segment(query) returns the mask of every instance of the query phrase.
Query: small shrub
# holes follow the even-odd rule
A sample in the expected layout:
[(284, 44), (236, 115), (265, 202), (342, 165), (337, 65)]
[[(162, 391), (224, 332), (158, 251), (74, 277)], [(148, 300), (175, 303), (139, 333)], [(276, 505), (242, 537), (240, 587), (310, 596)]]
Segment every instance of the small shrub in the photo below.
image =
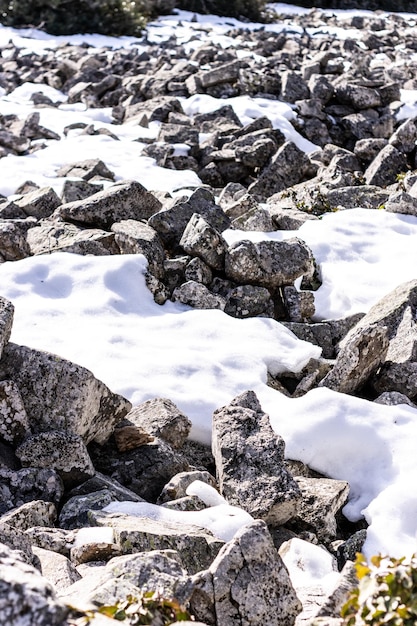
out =
[(198, 13), (207, 14), (212, 14), (220, 16), (234, 17), (239, 19), (255, 21), (263, 21), (265, 17), (265, 0), (177, 0), (176, 4), (177, 8)]
[(146, 19), (152, 11), (152, 1), (138, 0), (48, 0), (0, 0), (0, 20), (5, 26), (22, 27), (30, 26), (44, 29), (54, 35), (68, 35), (80, 33), (97, 33), (116, 36), (127, 35), (138, 36), (146, 23)]
[(355, 565), (359, 583), (358, 587), (353, 591), (342, 609), (342, 615), (345, 626), (415, 626), (417, 622), (417, 554), (408, 559), (404, 557), (399, 559), (380, 556), (373, 556), (368, 564), (362, 554), (358, 554)]

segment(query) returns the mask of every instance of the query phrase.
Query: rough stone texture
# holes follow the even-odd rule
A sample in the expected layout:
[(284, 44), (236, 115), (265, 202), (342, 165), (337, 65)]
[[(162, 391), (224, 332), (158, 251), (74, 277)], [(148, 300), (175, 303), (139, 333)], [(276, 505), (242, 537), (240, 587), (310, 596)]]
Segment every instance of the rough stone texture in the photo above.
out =
[(54, 214), (65, 220), (72, 221), (101, 228), (108, 229), (116, 222), (129, 219), (138, 220), (147, 219), (161, 208), (161, 204), (157, 198), (149, 192), (137, 181), (121, 181), (102, 191), (92, 195), (85, 199), (61, 205)]
[(379, 394), (385, 391), (396, 391), (404, 394), (412, 400), (417, 401), (417, 362), (406, 361), (401, 363), (389, 362), (384, 363), (378, 372), (374, 377), (372, 383), (375, 390)]
[(361, 328), (349, 335), (349, 338), (339, 352), (334, 367), (319, 384), (321, 385), (342, 393), (352, 393), (361, 388), (384, 361), (389, 348), (389, 335), (386, 327), (375, 324), (365, 328)]
[(70, 487), (80, 483), (94, 475), (95, 470), (83, 440), (80, 436), (66, 431), (52, 430), (28, 436), (16, 450), (16, 454), (24, 467), (54, 468), (61, 477), (65, 486)]
[(57, 472), (52, 469), (32, 468), (25, 468), (15, 471), (7, 469), (0, 469), (0, 514), (34, 500), (43, 500), (47, 502), (52, 502), (57, 505), (61, 500), (64, 491), (62, 481)]
[(268, 523), (274, 525), (282, 524), (295, 515), (300, 495), (300, 491), (296, 483), (284, 465), (284, 456), (285, 442), (271, 428), (268, 415), (264, 413), (254, 392), (248, 391), (235, 398), (229, 405), (215, 411), (213, 415), (212, 449), (216, 464), (216, 470), (220, 491), (229, 504), (239, 506), (256, 518), (264, 519)]
[(190, 484), (197, 480), (205, 483), (216, 489), (216, 482), (213, 476), (207, 471), (194, 470), (189, 472), (181, 472), (174, 476), (164, 487), (158, 499), (158, 504), (166, 503), (173, 500), (177, 500), (186, 496), (188, 492), (186, 491)]
[(146, 500), (154, 502), (167, 482), (176, 474), (190, 469), (189, 465), (185, 458), (176, 451), (168, 444), (161, 439), (157, 438), (152, 442), (130, 451), (119, 453), (111, 438), (105, 445), (90, 445), (89, 450), (93, 463), (96, 469), (110, 476), (127, 488)]
[(190, 260), (185, 269), (184, 276), (186, 282), (191, 281), (197, 282), (207, 286), (212, 282), (213, 277), (213, 273), (211, 269), (200, 257), (195, 257)]
[(313, 478), (298, 476), (295, 479), (301, 491), (302, 496), (298, 508), (296, 516), (291, 524), (291, 528), (296, 528), (299, 533), (302, 530), (313, 532), (317, 537), (320, 542), (328, 543), (336, 538), (337, 529), (336, 516), (340, 511), (346, 502), (349, 494), (349, 485), (346, 481), (341, 481), (324, 478)]
[(322, 348), (322, 356), (327, 359), (331, 359), (334, 358), (334, 347), (332, 339), (332, 335), (329, 324), (325, 322), (312, 323), (287, 322), (283, 321), (281, 323), (294, 333), (298, 338), (309, 342)]
[(15, 204), (23, 210), (27, 216), (32, 216), (38, 219), (49, 217), (62, 203), (59, 197), (51, 187), (48, 187), (26, 193), (22, 198), (14, 200)]
[(148, 434), (145, 430), (129, 422), (129, 419), (125, 419), (116, 426), (113, 434), (116, 445), (119, 452), (126, 452), (139, 447), (154, 440), (153, 436)]
[(237, 318), (244, 318), (258, 316), (274, 317), (274, 303), (267, 288), (251, 285), (242, 285), (233, 288), (227, 294), (224, 309), (225, 313)]
[(75, 540), (76, 534), (75, 532), (58, 528), (51, 528), (40, 526), (33, 526), (25, 531), (25, 535), (30, 541), (31, 545), (69, 557), (71, 548)]
[(342, 571), (335, 587), (330, 593), (317, 613), (317, 617), (322, 617), (339, 618), (340, 616), (341, 610), (351, 593), (358, 585), (358, 580), (354, 563), (350, 562), (347, 562)]
[(249, 192), (255, 196), (259, 201), (266, 201), (268, 197), (284, 189), (301, 181), (307, 172), (309, 167), (309, 161), (304, 152), (291, 142), (287, 142), (280, 147), (267, 166), (263, 169), (258, 178), (249, 188)]
[(59, 526), (64, 529), (71, 530), (82, 527), (89, 526), (88, 513), (91, 510), (100, 510), (115, 500), (113, 494), (107, 489), (102, 490), (97, 491), (84, 495), (74, 496), (68, 499), (62, 507), (59, 516)]
[(12, 381), (0, 381), (0, 435), (3, 440), (16, 446), (21, 442), (24, 437), (30, 433), (29, 423), (25, 408), (17, 385)]
[(53, 551), (34, 546), (33, 551), (40, 561), (42, 575), (54, 588), (59, 594), (78, 580), (82, 578), (75, 567), (67, 557)]
[(368, 167), (364, 175), (367, 185), (376, 185), (384, 187), (395, 182), (397, 175), (406, 169), (406, 161), (403, 153), (398, 151), (394, 146), (388, 145), (382, 149)]
[(0, 297), (0, 360), (2, 355), (4, 347), (8, 342), (10, 338), (12, 327), (14, 315), (14, 305), (8, 300), (6, 298)]
[(0, 544), (0, 605), (1, 623), (19, 626), (62, 626), (68, 610), (64, 605), (57, 601), (53, 587), (35, 568), (21, 560), (17, 553)]
[(170, 400), (165, 398), (157, 398), (147, 401), (135, 407), (127, 414), (126, 419), (155, 437), (163, 439), (175, 449), (180, 449), (183, 445), (189, 434), (192, 424), (189, 418), (179, 410), (177, 406)]
[(294, 322), (305, 322), (311, 319), (315, 313), (314, 294), (309, 291), (299, 291), (293, 286), (285, 286), (282, 291), (283, 295), (283, 301), (290, 320)]
[(417, 408), (406, 395), (396, 391), (383, 391), (373, 402), (380, 404), (388, 406), (395, 406), (400, 404), (404, 404), (414, 407), (412, 408)]
[(115, 242), (115, 236), (112, 234), (100, 229), (91, 229), (81, 228), (75, 225), (57, 220), (45, 220), (29, 230), (26, 237), (27, 244), (32, 255), (45, 254), (50, 254), (52, 251), (71, 252), (84, 255), (89, 254), (100, 256), (111, 254), (119, 254), (120, 250)]
[(180, 302), (198, 309), (218, 309), (223, 310), (225, 306), (225, 300), (220, 295), (214, 294), (204, 285), (195, 281), (189, 280), (173, 290), (172, 300)]
[(184, 231), (180, 241), (180, 245), (186, 253), (201, 258), (207, 265), (216, 270), (220, 270), (224, 269), (224, 262), (227, 245), (220, 233), (214, 228), (200, 215), (195, 213), (190, 219)]
[(7, 524), (17, 529), (26, 530), (29, 528), (36, 526), (51, 526), (56, 522), (57, 516), (56, 506), (51, 502), (46, 502), (42, 500), (34, 500), (15, 508), (8, 512), (3, 514), (0, 519), (0, 525)]
[(122, 254), (142, 254), (147, 258), (149, 270), (158, 278), (163, 278), (163, 265), (165, 258), (165, 253), (160, 239), (155, 230), (145, 223), (132, 219), (128, 219), (116, 223), (112, 225), (111, 229), (115, 234), (115, 240)]
[(4, 351), (0, 366), (1, 377), (11, 379), (18, 385), (28, 416), (31, 429), (35, 433), (52, 429), (65, 431), (81, 436), (86, 444), (93, 440), (101, 443), (107, 440), (117, 423), (124, 417), (131, 407), (130, 403), (121, 396), (113, 393), (101, 382), (97, 380), (89, 370), (52, 354), (9, 343)]
[(389, 212), (403, 214), (408, 215), (417, 216), (417, 198), (415, 198), (406, 192), (400, 191), (390, 195), (389, 198), (385, 204), (385, 209)]
[[(26, 233), (31, 224), (23, 220), (12, 220), (14, 221), (0, 222), (0, 261), (14, 261), (22, 259), (30, 255), (30, 250), (26, 240)], [(28, 220), (33, 218), (27, 218)]]
[(214, 537), (208, 530), (195, 526), (139, 517), (134, 517), (127, 515), (92, 511), (90, 518), (91, 522), (98, 526), (109, 526), (113, 528), (115, 540), (123, 554), (128, 554), (142, 552), (148, 552), (152, 550), (176, 550), (179, 554), (184, 567), (189, 573), (193, 574), (209, 567), (224, 542)]
[(242, 240), (231, 245), (227, 250), (225, 265), (226, 276), (239, 283), (253, 284), (266, 287), (274, 288), (284, 285), (292, 284), (296, 278), (313, 271), (312, 253), (303, 241), (295, 238), (284, 241), (262, 241), (258, 243), (254, 243), (248, 240)]
[(292, 626), (302, 608), (293, 588), (287, 569), (275, 548), (266, 524), (259, 519), (237, 532), (235, 537), (223, 547), (207, 571), (198, 574), (192, 579), (196, 586), (191, 601), (191, 608), (196, 617), (213, 626), (223, 624), (233, 626)]
[(61, 195), (61, 199), (63, 204), (80, 200), (82, 200), (98, 192), (103, 190), (103, 185), (98, 183), (90, 183), (84, 180), (75, 180), (67, 179), (64, 183)]

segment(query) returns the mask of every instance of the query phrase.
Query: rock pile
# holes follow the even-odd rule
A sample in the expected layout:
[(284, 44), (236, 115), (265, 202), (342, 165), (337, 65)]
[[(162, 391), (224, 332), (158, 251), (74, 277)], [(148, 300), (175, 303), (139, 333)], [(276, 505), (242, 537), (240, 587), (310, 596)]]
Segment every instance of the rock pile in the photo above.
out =
[[(147, 145), (144, 152), (166, 168), (195, 170), (203, 184), (189, 196), (174, 198), (147, 190), (135, 180), (115, 181), (112, 171), (99, 159), (76, 162), (57, 173), (67, 178), (61, 197), (51, 188), (38, 189), (30, 180), (17, 191), (17, 198), (0, 202), (0, 253), (2, 262), (60, 250), (87, 255), (142, 254), (148, 259), (147, 283), (159, 305), (170, 299), (196, 307), (220, 309), (237, 318), (266, 316), (282, 322), (298, 336), (322, 347), (323, 358), (309, 363), (303, 372), (269, 379), (270, 386), (294, 398), (319, 385), (386, 404), (413, 403), (417, 397), (416, 305), (417, 280), (400, 286), (363, 316), (313, 323), (315, 289), (320, 285), (320, 272), (307, 245), (297, 237), (285, 241), (241, 242), (228, 245), (222, 234), (228, 228), (265, 231), (294, 229), (326, 212), (359, 206), (417, 216), (416, 131), (415, 120), (397, 121), (401, 89), (415, 88), (413, 24), (398, 15), (343, 18), (352, 35), (343, 41), (323, 32), (312, 37), (307, 30), (334, 26), (336, 19), (314, 10), (307, 15), (283, 20), (282, 33), (234, 28), (230, 33), (246, 56), (212, 43), (201, 46), (188, 58), (178, 41), (147, 45), (147, 51), (97, 49), (65, 45), (52, 52), (22, 55), (12, 43), (3, 49), (0, 86), (8, 91), (28, 81), (51, 85), (68, 93), (69, 102), (112, 108), (115, 125), (136, 121), (139, 134), (152, 120), (161, 122), (158, 140)], [(158, 398), (134, 408), (85, 369), (57, 356), (10, 343), (14, 306), (0, 299), (0, 494), (0, 623), (69, 626), (91, 607), (110, 605), (155, 589), (189, 609), (194, 617), (211, 626), (311, 623), (336, 616), (341, 594), (317, 601), (320, 618), (307, 617), (308, 597), (302, 609), (277, 548), (299, 538), (323, 545), (342, 569), (364, 542), (365, 528), (348, 526), (340, 512), (350, 487), (284, 458), (285, 442), (273, 432), (255, 394), (249, 390), (213, 414), (213, 451), (187, 441), (191, 423), (169, 399)], [(249, 93), (294, 104), (296, 130), (320, 148), (307, 156), (264, 116), (243, 127), (230, 105), (209, 114), (186, 116), (179, 98), (201, 93), (221, 98)], [(12, 115), (1, 117), (0, 156), (26, 154), (43, 148), (43, 140), (60, 140), (58, 135), (40, 125), (36, 112), (23, 121)], [(198, 523), (175, 522), (169, 515), (181, 511), (192, 516), (208, 506), (230, 506), (246, 510), (248, 523), (231, 538)], [(129, 501), (142, 512), (139, 517), (105, 508), (115, 501)], [(58, 106), (40, 92), (32, 97), (37, 106)], [(84, 124), (84, 133), (106, 132)], [(111, 623), (96, 614), (93, 623)], [(158, 520), (150, 514), (157, 502)], [(197, 479), (199, 496), (191, 493)], [(341, 582), (350, 580), (348, 568)], [(228, 509), (232, 523), (236, 511)]]

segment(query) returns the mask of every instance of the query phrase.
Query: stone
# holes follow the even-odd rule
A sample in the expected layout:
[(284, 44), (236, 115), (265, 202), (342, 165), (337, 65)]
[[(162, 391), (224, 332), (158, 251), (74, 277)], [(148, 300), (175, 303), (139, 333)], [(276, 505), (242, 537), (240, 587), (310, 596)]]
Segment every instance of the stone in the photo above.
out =
[(86, 445), (92, 440), (102, 443), (107, 440), (116, 425), (131, 408), (131, 404), (121, 396), (113, 393), (88, 370), (53, 354), (9, 343), (3, 352), (0, 368), (1, 377), (13, 380), (18, 387), (28, 416), (30, 428), (34, 434), (51, 429), (62, 430), (80, 436)]
[(81, 436), (66, 431), (53, 430), (28, 436), (19, 446), (16, 450), (16, 454), (24, 467), (54, 468), (62, 479), (65, 486), (70, 487), (80, 483), (94, 475), (95, 471), (86, 447)]
[(211, 269), (200, 257), (195, 257), (190, 260), (185, 269), (184, 276), (186, 282), (191, 281), (201, 283), (206, 286), (210, 285), (212, 281), (213, 277), (213, 273)]
[(255, 243), (248, 240), (238, 241), (229, 246), (226, 254), (225, 267), (226, 276), (238, 283), (251, 284), (271, 288), (292, 284), (297, 278), (312, 271), (312, 253), (302, 240), (295, 238), (283, 241), (266, 240)]
[(56, 522), (57, 516), (56, 506), (51, 502), (46, 502), (42, 500), (33, 500), (2, 514), (0, 521), (0, 525), (7, 524), (14, 528), (24, 530), (36, 526), (51, 526)]
[(16, 205), (22, 209), (27, 216), (32, 216), (38, 219), (45, 218), (51, 216), (56, 209), (62, 204), (61, 200), (52, 187), (47, 187), (30, 192), (26, 194), (21, 198), (14, 201)]
[(175, 449), (181, 449), (189, 434), (192, 424), (190, 419), (183, 413), (178, 408), (171, 400), (164, 398), (154, 398), (132, 408), (125, 418), (131, 422), (153, 436), (163, 439)]
[(339, 392), (350, 394), (361, 388), (384, 361), (389, 348), (389, 337), (387, 328), (373, 323), (365, 328), (360, 328), (351, 333), (338, 354), (333, 369), (320, 381), (320, 386), (324, 386)]
[(355, 186), (339, 187), (335, 189), (329, 189), (326, 193), (326, 199), (330, 207), (340, 207), (344, 209), (351, 209), (359, 207), (367, 209), (380, 209), (384, 207), (389, 197), (389, 192), (375, 185), (361, 185)]
[(209, 289), (203, 284), (190, 280), (175, 288), (172, 294), (172, 300), (180, 302), (198, 309), (217, 309), (224, 310), (225, 302), (222, 297), (209, 291)]
[(62, 205), (63, 204), (84, 199), (94, 194), (103, 190), (103, 185), (96, 183), (90, 183), (85, 180), (78, 180), (68, 179), (64, 182), (61, 194)]
[(298, 291), (294, 286), (290, 285), (291, 286), (284, 286), (282, 290), (284, 305), (288, 314), (290, 321), (302, 323), (311, 320), (315, 312), (314, 295), (311, 291)]
[(116, 445), (119, 452), (125, 452), (137, 448), (154, 440), (153, 436), (148, 434), (144, 429), (128, 422), (127, 418), (117, 425), (113, 433)]
[(42, 548), (46, 550), (61, 554), (69, 558), (71, 548), (75, 540), (76, 532), (58, 528), (39, 526), (33, 526), (27, 529), (24, 534), (29, 539), (31, 546)]
[(39, 569), (40, 565), (39, 561), (33, 551), (30, 539), (21, 528), (17, 528), (5, 522), (1, 521), (0, 526), (0, 543), (17, 552), (22, 559), (27, 563), (30, 564)]
[(111, 227), (111, 231), (115, 234), (115, 240), (122, 254), (143, 254), (146, 258), (148, 262), (148, 268), (151, 273), (159, 279), (163, 278), (163, 266), (165, 258), (165, 252), (159, 236), (151, 226), (133, 218), (114, 223)]
[(102, 445), (90, 444), (89, 450), (95, 469), (108, 475), (125, 487), (147, 501), (155, 502), (165, 484), (176, 474), (183, 471), (188, 471), (190, 467), (186, 459), (162, 439), (156, 438), (151, 442), (135, 449), (121, 453), (117, 449), (111, 437), (108, 442)]
[(216, 482), (213, 476), (207, 471), (196, 470), (192, 471), (179, 473), (172, 477), (170, 481), (166, 484), (159, 495), (157, 503), (162, 504), (183, 498), (187, 496), (187, 488), (196, 480), (206, 483), (212, 487), (216, 488)]
[(282, 324), (290, 330), (300, 339), (322, 347), (322, 356), (327, 359), (333, 359), (335, 355), (331, 332), (329, 324), (326, 322), (311, 323), (289, 322), (283, 321)]
[(216, 474), (221, 494), (225, 497), (228, 503), (242, 508), (256, 518), (265, 520), (268, 524), (277, 525), (283, 524), (295, 515), (300, 497), (300, 490), (291, 475), (286, 469), (284, 463), (285, 444), (282, 438), (272, 430), (268, 415), (263, 412), (255, 393), (250, 390), (233, 399), (229, 405), (217, 410), (213, 414), (212, 449), (216, 464)]
[(31, 228), (28, 232), (26, 239), (31, 255), (45, 254), (49, 254), (54, 251), (69, 252), (85, 255), (90, 254), (101, 256), (112, 254), (119, 254), (120, 250), (115, 242), (115, 235), (101, 229), (85, 228), (81, 228), (73, 224), (60, 221), (46, 220)]
[(89, 526), (88, 514), (90, 510), (100, 510), (109, 504), (114, 500), (114, 496), (110, 490), (104, 489), (83, 495), (74, 496), (68, 499), (62, 506), (59, 516), (59, 524), (60, 528), (68, 530), (75, 530), (78, 528)]
[(274, 303), (267, 288), (251, 285), (242, 285), (232, 288), (227, 294), (224, 312), (236, 318), (245, 318), (259, 316), (274, 317)]
[(404, 154), (396, 149), (394, 146), (389, 144), (383, 148), (369, 165), (364, 174), (365, 181), (369, 185), (375, 185), (383, 187), (396, 182), (396, 179), (398, 175), (406, 170), (406, 162)]
[(413, 119), (408, 119), (401, 123), (389, 139), (389, 143), (397, 149), (402, 152), (406, 154), (410, 153), (414, 150), (416, 146), (417, 134), (417, 129), (415, 123)]
[(57, 177), (67, 177), (80, 178), (85, 181), (97, 178), (114, 181), (115, 177), (114, 173), (109, 170), (103, 161), (99, 159), (89, 159), (75, 163), (66, 165), (65, 165), (57, 171)]
[(224, 543), (212, 535), (208, 530), (195, 526), (142, 517), (135, 517), (124, 514), (92, 511), (90, 518), (91, 523), (100, 526), (113, 527), (115, 541), (123, 554), (149, 552), (153, 550), (174, 550), (178, 552), (184, 567), (188, 573), (193, 574), (209, 567), (213, 560)]
[(342, 607), (347, 601), (352, 592), (358, 585), (358, 579), (354, 563), (348, 561), (341, 572), (334, 589), (330, 592), (317, 613), (318, 618), (324, 617), (339, 618), (341, 614)]
[(234, 82), (238, 79), (241, 62), (237, 60), (219, 66), (210, 70), (203, 71), (198, 74), (204, 89), (224, 83)]
[(417, 408), (411, 400), (404, 394), (397, 391), (383, 391), (373, 402), (380, 404), (388, 406), (394, 406), (404, 404)]
[(405, 395), (413, 401), (417, 401), (417, 362), (413, 361), (407, 361), (399, 363), (388, 361), (382, 365), (380, 369), (373, 379), (372, 384), (375, 391), (379, 394), (385, 391), (395, 391)]
[(0, 262), (7, 261), (16, 261), (30, 256), (30, 250), (26, 240), (26, 233), (31, 224), (21, 220), (15, 220), (0, 222)]
[(31, 467), (16, 470), (4, 469), (0, 469), (0, 514), (4, 514), (5, 512), (18, 507), (28, 502), (40, 500), (53, 503), (58, 506), (64, 492), (63, 483), (57, 472), (50, 468), (44, 469)]
[(298, 100), (308, 99), (310, 96), (310, 91), (308, 85), (300, 75), (293, 71), (283, 71), (281, 78), (282, 81), (281, 86), (281, 97), (283, 101), (294, 103)]
[(207, 571), (201, 572), (193, 577), (195, 588), (191, 600), (191, 610), (196, 617), (211, 625), (222, 624), (241, 626), (292, 626), (302, 608), (294, 590), (287, 570), (273, 543), (266, 524), (260, 520), (255, 521), (237, 532), (234, 538), (223, 547)]
[(417, 216), (417, 198), (413, 197), (408, 193), (404, 191), (398, 191), (389, 195), (389, 197), (385, 204), (385, 210), (389, 212), (407, 215)]
[(0, 607), (1, 621), (5, 624), (13, 624), (17, 625), (24, 624), (28, 626), (63, 626), (69, 611), (68, 607), (58, 601), (53, 586), (43, 577), (37, 569), (21, 560), (17, 553), (9, 549), (5, 545), (0, 545)]
[(388, 140), (384, 138), (364, 138), (356, 141), (354, 148), (354, 152), (357, 157), (363, 162), (368, 165), (388, 143)]
[(352, 106), (355, 110), (359, 111), (365, 109), (372, 109), (381, 106), (381, 97), (378, 90), (368, 87), (347, 82), (340, 84), (335, 88), (335, 95), (339, 102), (345, 104)]
[(33, 551), (40, 561), (42, 576), (52, 585), (59, 595), (74, 583), (82, 578), (76, 568), (66, 556), (57, 553), (53, 551), (34, 546)]
[(231, 228), (246, 231), (271, 232), (277, 228), (268, 209), (263, 207), (257, 206), (247, 211), (243, 214), (232, 221)]
[(7, 380), (5, 381), (0, 381), (0, 435), (4, 441), (13, 444), (15, 448), (27, 434), (31, 433), (28, 419), (24, 405), (17, 385), (13, 381)]
[(337, 516), (347, 500), (349, 493), (349, 484), (344, 481), (334, 480), (326, 478), (312, 478), (300, 476), (294, 478), (299, 487), (302, 495), (295, 518), (290, 523), (289, 527), (299, 532), (302, 530), (313, 532), (317, 537), (319, 541), (327, 544), (335, 539), (337, 534)]
[(120, 181), (102, 191), (81, 200), (61, 205), (56, 211), (55, 215), (65, 220), (101, 228), (108, 229), (116, 222), (129, 219), (138, 220), (146, 220), (161, 209), (161, 204), (158, 199), (137, 181)]
[(262, 202), (266, 201), (272, 195), (282, 190), (303, 180), (309, 169), (309, 161), (305, 153), (298, 148), (294, 143), (287, 141), (277, 151), (269, 163), (264, 168), (259, 175), (256, 181), (249, 186), (248, 191), (255, 196), (255, 198)]
[(215, 270), (224, 270), (224, 262), (227, 245), (221, 234), (206, 221), (201, 215), (194, 213), (190, 219), (183, 233), (180, 241), (180, 245), (186, 253), (200, 258), (210, 267)]

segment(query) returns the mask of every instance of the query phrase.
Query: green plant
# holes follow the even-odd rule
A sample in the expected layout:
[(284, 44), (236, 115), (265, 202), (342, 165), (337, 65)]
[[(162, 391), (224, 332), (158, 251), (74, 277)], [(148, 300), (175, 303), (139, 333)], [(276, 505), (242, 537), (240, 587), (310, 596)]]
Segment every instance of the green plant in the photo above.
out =
[(359, 585), (352, 592), (341, 612), (345, 626), (360, 626), (364, 625), (379, 626), (415, 626), (417, 622), (417, 554), (408, 558), (404, 557), (399, 559), (382, 556), (373, 556), (368, 564), (363, 554), (358, 554), (355, 564)]
[(94, 625), (94, 621), (97, 616), (102, 615), (117, 621), (125, 622), (131, 626), (141, 625), (164, 626), (171, 624), (177, 621), (184, 621), (191, 620), (190, 614), (174, 600), (165, 598), (158, 592), (151, 591), (142, 593), (138, 596), (128, 596), (126, 600), (117, 602), (113, 605), (102, 606), (96, 610), (88, 610), (77, 623), (86, 625), (90, 624)]

